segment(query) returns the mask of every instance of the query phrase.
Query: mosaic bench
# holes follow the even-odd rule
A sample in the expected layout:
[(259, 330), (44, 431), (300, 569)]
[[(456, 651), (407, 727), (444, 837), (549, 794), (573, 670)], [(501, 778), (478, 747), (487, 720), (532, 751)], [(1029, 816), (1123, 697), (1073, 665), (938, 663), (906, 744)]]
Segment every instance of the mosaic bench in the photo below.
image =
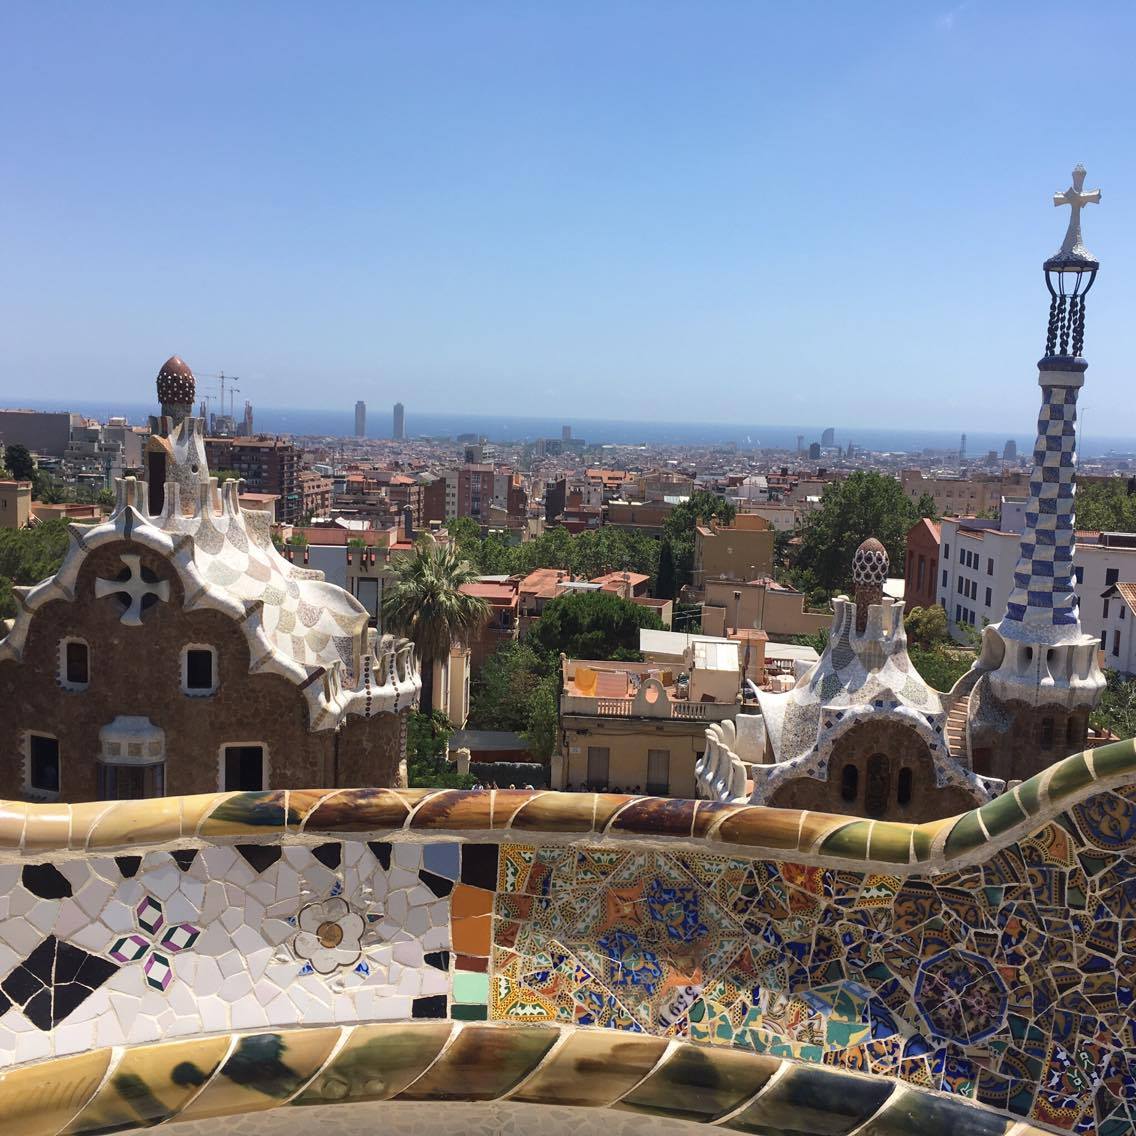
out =
[(706, 1125), (765, 1136), (894, 1136), (935, 1133), (1017, 1136), (1046, 1131), (1118, 1136), (1135, 1131), (1136, 749), (1127, 741), (1071, 757), (970, 814), (915, 826), (737, 804), (557, 792), (413, 790), (282, 791), (75, 805), (0, 803), (0, 1132), (5, 1136), (78, 1136), (140, 1129), (164, 1121), (170, 1134), (213, 1134), (220, 1115), (235, 1136), (284, 1136), (317, 1123), (328, 1134), (460, 1132), (687, 1132)]

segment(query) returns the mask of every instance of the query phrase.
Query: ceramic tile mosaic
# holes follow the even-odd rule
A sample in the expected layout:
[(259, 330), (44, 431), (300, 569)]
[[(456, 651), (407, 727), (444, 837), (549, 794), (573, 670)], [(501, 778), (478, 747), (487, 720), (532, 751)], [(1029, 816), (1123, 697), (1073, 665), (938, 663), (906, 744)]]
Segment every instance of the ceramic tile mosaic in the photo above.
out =
[[(180, 1082), (161, 1085), (152, 1108), (189, 1119), (337, 1099), (496, 1099), (610, 1106), (706, 1122), (702, 1110), (770, 1110), (804, 1074), (832, 1087), (825, 1109), (852, 1108), (854, 1085), (874, 1086), (854, 1109), (860, 1125), (899, 1090), (907, 1101), (959, 1101), (999, 1133), (1020, 1122), (1062, 1132), (1118, 1136), (1136, 1131), (1136, 747), (1126, 743), (1071, 757), (970, 814), (914, 827), (750, 806), (577, 794), (375, 790), (247, 794), (107, 806), (0, 806), (0, 1068), (0, 1095), (39, 1060), (79, 1061), (114, 1047), (114, 1059), (143, 1062), (146, 1045), (211, 1044), (194, 1063), (192, 1100)], [(680, 1085), (698, 1082), (699, 1061), (713, 1065), (715, 1092), (694, 1107)], [(104, 1096), (91, 1105), (100, 1118), (120, 1107)], [(80, 1083), (103, 1076), (82, 1065)]]

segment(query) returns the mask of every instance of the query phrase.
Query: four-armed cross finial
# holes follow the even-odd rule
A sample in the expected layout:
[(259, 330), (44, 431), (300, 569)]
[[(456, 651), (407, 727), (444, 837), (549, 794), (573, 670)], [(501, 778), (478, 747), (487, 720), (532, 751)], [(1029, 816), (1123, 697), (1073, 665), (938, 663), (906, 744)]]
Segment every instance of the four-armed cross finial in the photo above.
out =
[(1070, 205), (1071, 211), (1067, 233), (1057, 256), (1078, 258), (1093, 259), (1082, 243), (1080, 217), (1082, 207), (1089, 203), (1099, 203), (1101, 199), (1101, 189), (1083, 191), (1086, 169), (1079, 163), (1072, 172), (1072, 185), (1064, 192), (1054, 194), (1054, 206)]

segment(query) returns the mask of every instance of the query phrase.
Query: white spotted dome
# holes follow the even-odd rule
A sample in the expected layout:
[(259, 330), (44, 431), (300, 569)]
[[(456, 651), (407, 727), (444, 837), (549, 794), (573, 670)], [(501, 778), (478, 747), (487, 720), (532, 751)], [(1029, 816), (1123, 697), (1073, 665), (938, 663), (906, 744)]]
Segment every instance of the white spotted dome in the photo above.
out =
[(853, 556), (852, 575), (854, 584), (858, 587), (882, 587), (887, 575), (890, 563), (886, 550), (880, 541), (874, 538), (868, 538), (858, 548)]
[(189, 366), (179, 357), (174, 354), (163, 364), (157, 376), (157, 390), (159, 402), (163, 405), (192, 405), (195, 395), (195, 378)]

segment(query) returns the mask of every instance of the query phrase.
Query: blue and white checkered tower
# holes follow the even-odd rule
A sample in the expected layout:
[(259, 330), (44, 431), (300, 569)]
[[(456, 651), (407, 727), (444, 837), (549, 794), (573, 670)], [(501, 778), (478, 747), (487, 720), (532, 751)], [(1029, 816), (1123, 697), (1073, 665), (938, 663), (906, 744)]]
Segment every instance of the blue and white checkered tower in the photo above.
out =
[[(1100, 202), (1100, 190), (1084, 191), (1085, 168), (1076, 166), (1069, 190), (1054, 195), (1054, 204), (1071, 206), (1071, 216), (1062, 248), (1043, 265), (1051, 302), (1045, 354), (1038, 364), (1042, 399), (1026, 517), (1012, 589), (1003, 620), (986, 628), (968, 713), (968, 743), (977, 770), (1012, 779), (1037, 770), (1009, 769), (980, 769), (976, 754), (990, 755), (999, 732), (1032, 739), (1045, 751), (1043, 765), (1054, 759), (1054, 752), (1073, 752), (1083, 747), (1089, 711), (1099, 698), (1105, 682), (1096, 660), (1097, 640), (1081, 631), (1074, 584), (1076, 461), (1076, 403), (1088, 364), (1082, 356), (1086, 297), (1096, 278), (1100, 263), (1082, 244), (1080, 212), (1086, 204)], [(1028, 721), (1018, 721), (1015, 707), (1032, 709)]]

